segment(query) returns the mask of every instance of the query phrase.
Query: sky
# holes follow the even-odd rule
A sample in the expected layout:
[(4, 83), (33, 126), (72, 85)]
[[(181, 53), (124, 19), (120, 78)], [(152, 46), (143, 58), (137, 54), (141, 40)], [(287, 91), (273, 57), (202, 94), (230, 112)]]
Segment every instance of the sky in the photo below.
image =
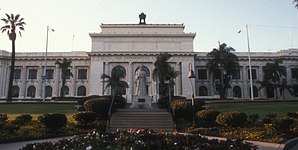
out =
[[(185, 33), (197, 33), (194, 42), (194, 51), (199, 52), (209, 52), (214, 48), (218, 48), (218, 42), (225, 43), (229, 46), (240, 52), (247, 52), (247, 43), (245, 27), (248, 23), (250, 48), (252, 52), (275, 52), (283, 49), (298, 48), (298, 10), (294, 7), (293, 0), (8, 0), (0, 0), (0, 18), (6, 18), (5, 13), (12, 14), (20, 14), (25, 20), (26, 24), (25, 29), (22, 33), (22, 37), (18, 36), (16, 42), (16, 52), (44, 52), (46, 48), (46, 41), (47, 25), (56, 31), (49, 31), (48, 40), (48, 52), (91, 51), (91, 39), (88, 33), (100, 32), (100, 24), (137, 24), (139, 21), (138, 15), (143, 12), (147, 15), (146, 24), (185, 24)], [(11, 44), (6, 33), (0, 34), (0, 50), (5, 50), (11, 52)], [(3, 21), (0, 21), (0, 27), (5, 25)], [(243, 31), (238, 35), (239, 29)]]

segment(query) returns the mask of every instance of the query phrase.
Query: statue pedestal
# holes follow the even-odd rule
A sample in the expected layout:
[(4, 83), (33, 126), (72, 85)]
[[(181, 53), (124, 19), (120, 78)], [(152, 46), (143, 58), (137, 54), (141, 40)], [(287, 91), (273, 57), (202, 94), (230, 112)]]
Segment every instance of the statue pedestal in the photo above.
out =
[(132, 106), (131, 104), (130, 108), (142, 108), (151, 109), (152, 107), (152, 98), (149, 96), (134, 96), (132, 102)]

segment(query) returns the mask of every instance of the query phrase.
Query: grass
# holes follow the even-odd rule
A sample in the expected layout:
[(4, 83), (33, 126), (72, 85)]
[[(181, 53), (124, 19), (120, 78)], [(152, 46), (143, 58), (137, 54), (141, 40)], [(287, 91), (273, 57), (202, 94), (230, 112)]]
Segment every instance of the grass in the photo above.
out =
[(28, 104), (24, 103), (25, 104), (12, 104), (2, 103), (4, 104), (0, 104), (0, 113), (7, 113), (10, 120), (21, 114), (29, 114), (33, 116), (33, 119), (37, 118), (37, 116), (45, 113), (60, 113), (64, 114), (69, 117), (70, 116), (75, 112), (75, 110), (74, 103), (66, 104), (60, 104), (54, 103), (50, 104), (48, 103), (44, 104), (40, 103), (36, 104), (31, 104), (33, 103)]
[(268, 113), (277, 113), (277, 117), (283, 117), (287, 116), (287, 113), (290, 112), (298, 112), (298, 102), (259, 102), (257, 103), (210, 103), (208, 104), (210, 109), (212, 109), (217, 110), (221, 112), (236, 111), (245, 113), (248, 115), (255, 114), (259, 114), (260, 118), (264, 118)]

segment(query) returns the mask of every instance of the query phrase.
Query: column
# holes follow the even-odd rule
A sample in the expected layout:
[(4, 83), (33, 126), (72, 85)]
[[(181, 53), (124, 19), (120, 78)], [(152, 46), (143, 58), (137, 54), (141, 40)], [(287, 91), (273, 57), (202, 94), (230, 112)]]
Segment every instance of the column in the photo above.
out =
[(74, 76), (72, 76), (70, 81), (71, 81), (70, 85), (71, 85), (69, 89), (70, 89), (70, 96), (76, 96), (76, 83), (77, 75), (76, 68), (74, 65), (71, 69), (71, 71), (73, 75)]
[(43, 80), (42, 79), (43, 67), (41, 66), (40, 65), (37, 69), (37, 80), (36, 78), (37, 84), (35, 85), (36, 87), (36, 98), (42, 98), (42, 91), (43, 85), (42, 87)]
[(20, 89), (19, 98), (21, 98), (21, 99), (26, 97), (26, 84), (27, 80), (26, 76), (27, 78), (27, 73), (26, 66), (22, 66), (21, 73), (21, 84)]
[(128, 95), (128, 100), (127, 98), (128, 101), (126, 102), (130, 103), (132, 102), (133, 88), (134, 90), (133, 81), (133, 67), (132, 63), (134, 62), (129, 62), (128, 73), (128, 78), (129, 82), (128, 80), (129, 84), (128, 93), (127, 93)]
[(248, 77), (248, 67), (247, 66), (243, 66), (243, 89), (244, 93), (243, 94), (244, 98), (249, 99), (250, 97), (249, 88), (249, 84), (247, 84), (251, 81), (249, 81), (250, 79)]
[(60, 70), (58, 66), (59, 65), (56, 65), (54, 70), (54, 74), (53, 81), (54, 81), (53, 88), (53, 92), (52, 90), (53, 94), (52, 96), (55, 97), (59, 97), (60, 96), (59, 93), (59, 84), (60, 78), (59, 73), (60, 75)]

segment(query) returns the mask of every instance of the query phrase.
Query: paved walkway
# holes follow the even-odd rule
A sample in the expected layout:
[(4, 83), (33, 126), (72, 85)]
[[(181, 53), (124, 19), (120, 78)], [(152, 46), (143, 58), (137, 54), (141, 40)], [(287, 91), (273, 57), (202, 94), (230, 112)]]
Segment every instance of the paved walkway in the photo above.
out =
[[(32, 143), (39, 143), (49, 141), (57, 141), (62, 139), (66, 139), (71, 137), (73, 136), (69, 136), (69, 137), (58, 138), (48, 139), (39, 140), (31, 141), (19, 142), (3, 144), (0, 144), (0, 150), (18, 150), (23, 147), (27, 144)], [(246, 141), (252, 143), (255, 145), (258, 145), (259, 150), (283, 150), (283, 149), (285, 145), (283, 144), (270, 143), (254, 141)], [(226, 140), (226, 138), (213, 137), (209, 136), (203, 136), (209, 139), (213, 139)], [(292, 148), (289, 150), (298, 150), (298, 141), (297, 144)]]

